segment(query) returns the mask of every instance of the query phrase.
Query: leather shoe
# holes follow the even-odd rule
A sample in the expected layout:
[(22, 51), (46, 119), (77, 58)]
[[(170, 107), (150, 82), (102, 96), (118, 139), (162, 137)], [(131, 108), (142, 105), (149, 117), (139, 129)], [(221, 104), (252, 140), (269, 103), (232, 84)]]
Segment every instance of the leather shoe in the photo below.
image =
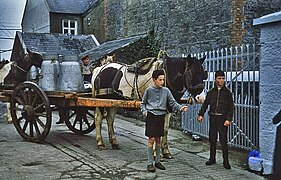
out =
[(231, 169), (231, 167), (228, 161), (223, 161), (223, 165), (225, 169)]
[(56, 124), (60, 124), (64, 123), (64, 121), (60, 119), (60, 120), (56, 122)]
[(208, 160), (205, 164), (206, 165), (211, 165), (216, 164), (216, 161), (212, 160)]
[(147, 170), (150, 172), (155, 172), (155, 166), (154, 168), (153, 164), (149, 164), (148, 166), (147, 164)]
[(158, 163), (155, 163), (155, 167), (161, 170), (165, 170), (165, 166), (163, 166), (160, 162), (156, 162)]

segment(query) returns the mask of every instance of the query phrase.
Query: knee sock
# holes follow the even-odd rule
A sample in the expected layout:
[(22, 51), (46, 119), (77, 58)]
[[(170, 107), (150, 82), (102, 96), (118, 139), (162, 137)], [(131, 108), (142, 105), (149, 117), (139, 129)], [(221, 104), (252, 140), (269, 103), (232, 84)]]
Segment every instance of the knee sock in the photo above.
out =
[(147, 147), (147, 152), (148, 160), (148, 164), (153, 164), (153, 159), (154, 161), (153, 154), (153, 148), (151, 147)]
[(156, 158), (155, 162), (158, 163), (156, 162), (160, 162), (160, 146), (156, 146), (155, 151), (156, 149)]

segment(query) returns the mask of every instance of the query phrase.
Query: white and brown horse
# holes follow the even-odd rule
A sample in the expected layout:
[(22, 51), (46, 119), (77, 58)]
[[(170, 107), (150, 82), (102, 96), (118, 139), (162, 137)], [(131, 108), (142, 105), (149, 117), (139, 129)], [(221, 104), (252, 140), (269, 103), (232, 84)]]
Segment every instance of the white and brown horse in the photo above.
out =
[[(159, 61), (155, 58), (147, 58), (140, 61), (140, 64), (142, 64), (142, 69), (139, 70), (139, 73), (136, 77), (134, 69), (136, 64), (129, 67), (128, 65), (115, 63), (110, 63), (100, 67), (95, 68), (93, 72), (92, 81), (92, 87), (93, 96), (96, 97), (120, 99), (140, 99), (139, 95), (144, 93), (146, 88), (151, 85), (151, 80), (152, 72), (160, 67), (162, 61)], [(117, 108), (105, 108), (107, 113), (104, 113), (104, 108), (96, 108), (95, 115), (96, 137), (97, 144), (99, 149), (106, 149), (105, 145), (103, 141), (101, 133), (101, 129), (102, 119), (106, 118), (107, 123), (108, 127), (109, 140), (111, 144), (113, 149), (120, 149), (117, 139), (115, 135), (113, 126), (115, 115), (117, 111)]]
[[(25, 54), (23, 58), (16, 59), (15, 61), (10, 62), (6, 61), (1, 63), (0, 68), (1, 66), (0, 73), (0, 82), (1, 86), (9, 88), (13, 88), (14, 87), (20, 83), (25, 81), (27, 79), (27, 75), (30, 69), (33, 65), (40, 68), (43, 61), (43, 57), (40, 53), (33, 52), (27, 49), (27, 53)], [(12, 121), (10, 114), (10, 111), (9, 104), (7, 104), (7, 119), (10, 124)]]
[[(103, 97), (113, 98), (134, 99), (141, 99), (145, 89), (154, 83), (151, 79), (153, 71), (160, 68), (169, 66), (171, 66), (164, 61), (157, 58), (148, 58), (141, 60), (130, 66), (116, 63), (111, 63), (94, 69), (92, 80), (93, 86), (92, 90), (94, 98), (100, 95)], [(203, 60), (198, 60), (189, 56), (186, 58), (181, 60), (181, 64), (173, 67), (184, 67), (173, 72), (177, 72), (176, 76), (171, 70), (167, 71), (167, 76), (174, 75), (174, 82), (178, 81), (181, 85), (176, 88), (172, 82), (171, 87), (177, 92), (183, 94), (184, 89), (195, 87), (197, 84), (198, 91), (203, 90), (203, 80), (206, 76), (202, 66)], [(106, 148), (101, 135), (101, 129), (102, 119), (106, 118), (108, 127), (109, 141), (111, 144), (113, 149), (120, 149), (119, 144), (115, 135), (113, 124), (115, 115), (117, 111), (117, 108), (106, 108), (107, 113), (105, 115), (103, 108), (97, 108), (95, 112), (96, 140), (99, 149), (106, 149)], [(168, 148), (167, 143), (163, 143), (163, 148), (164, 148)], [(182, 91), (176, 91), (179, 87)], [(162, 153), (166, 153), (164, 149), (162, 149)], [(174, 63), (179, 63), (178, 61), (174, 61)], [(200, 79), (200, 82), (194, 82)], [(106, 97), (102, 95), (107, 94)], [(194, 69), (195, 67), (200, 69)], [(167, 78), (168, 82), (169, 78)], [(193, 77), (186, 77), (191, 76)]]

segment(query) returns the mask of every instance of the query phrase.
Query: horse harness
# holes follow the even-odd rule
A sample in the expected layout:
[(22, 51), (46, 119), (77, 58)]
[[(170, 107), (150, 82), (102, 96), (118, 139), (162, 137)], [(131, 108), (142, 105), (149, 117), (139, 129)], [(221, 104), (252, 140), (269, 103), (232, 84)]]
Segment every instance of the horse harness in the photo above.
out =
[[(129, 83), (126, 77), (126, 74), (125, 77), (126, 81), (131, 88), (132, 88), (131, 93), (131, 98), (133, 98), (135, 94), (135, 89), (137, 92), (138, 97), (141, 101), (142, 98), (140, 94), (139, 89), (143, 87), (145, 85), (150, 81), (152, 77), (151, 77), (140, 87), (139, 88), (138, 81), (138, 76), (140, 75), (144, 75), (148, 73), (152, 67), (153, 63), (158, 59), (156, 58), (146, 58), (138, 61), (131, 65), (128, 65), (127, 71), (135, 74), (133, 83), (132, 87)], [(144, 64), (147, 63), (148, 61), (148, 64)]]
[(115, 94), (124, 99), (128, 99), (128, 97), (123, 96), (122, 92), (118, 91), (119, 90), (115, 88), (116, 84), (118, 84), (118, 75), (123, 72), (120, 70), (126, 65), (123, 65), (119, 68), (115, 74), (113, 79), (109, 87), (105, 88), (100, 88), (100, 76), (102, 71), (106, 68), (108, 64), (105, 64), (100, 70), (94, 82), (95, 86), (95, 92), (96, 96), (110, 95)]
[(135, 94), (135, 89), (137, 92), (138, 97), (141, 101), (142, 98), (140, 94), (139, 89), (149, 82), (151, 78), (151, 77), (140, 87), (139, 88), (138, 82), (138, 78), (139, 72), (138, 74), (138, 69), (136, 66), (134, 73), (135, 74), (133, 83), (131, 86), (127, 78), (126, 77), (126, 73), (124, 76), (127, 83), (132, 89), (131, 92), (131, 96), (132, 100)]
[(13, 72), (14, 72), (16, 79), (21, 81), (25, 81), (26, 79), (26, 78), (28, 71), (19, 66), (16, 62), (14, 62), (10, 65), (12, 65), (11, 67)]
[[(131, 65), (122, 64), (122, 65), (117, 71), (115, 74), (113, 79), (110, 85), (110, 87), (106, 88), (100, 88), (100, 75), (104, 68), (105, 69), (107, 65), (103, 66), (100, 71), (96, 78), (95, 83), (98, 86), (95, 86), (95, 94), (99, 96), (100, 95), (116, 94), (124, 99), (134, 99), (135, 93), (135, 91), (137, 91), (137, 95), (140, 100), (142, 98), (140, 94), (139, 89), (147, 84), (151, 79), (151, 77), (140, 87), (139, 88), (138, 80), (138, 76), (141, 75), (147, 74), (151, 68), (154, 61), (158, 59), (155, 58), (148, 62), (148, 66), (144, 63), (151, 59), (149, 58), (145, 58)], [(114, 87), (118, 84), (119, 79), (118, 78), (119, 74), (123, 72), (121, 71), (123, 67), (126, 67), (125, 74), (124, 72), (124, 77), (128, 85), (132, 88), (131, 93), (131, 97), (124, 96), (122, 92)], [(129, 72), (134, 73), (134, 80), (132, 86), (129, 82), (126, 75), (126, 72)]]

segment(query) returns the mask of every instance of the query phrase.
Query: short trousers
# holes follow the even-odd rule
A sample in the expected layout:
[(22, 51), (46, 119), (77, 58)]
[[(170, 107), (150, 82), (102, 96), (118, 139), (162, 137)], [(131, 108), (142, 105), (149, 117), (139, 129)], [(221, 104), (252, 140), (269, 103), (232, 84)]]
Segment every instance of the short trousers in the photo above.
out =
[(146, 118), (145, 129), (145, 136), (150, 137), (159, 137), (164, 136), (164, 128), (165, 114), (161, 115), (155, 115), (149, 112), (148, 113)]

